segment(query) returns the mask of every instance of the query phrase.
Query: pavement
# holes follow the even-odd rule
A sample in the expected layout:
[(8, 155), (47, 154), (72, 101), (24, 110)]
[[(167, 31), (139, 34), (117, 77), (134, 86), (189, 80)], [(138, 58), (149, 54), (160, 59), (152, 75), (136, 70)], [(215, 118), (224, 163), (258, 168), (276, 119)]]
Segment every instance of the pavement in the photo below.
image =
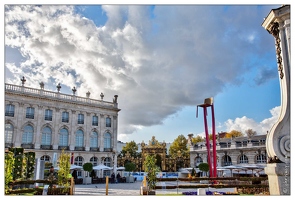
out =
[[(137, 181), (133, 183), (116, 183), (108, 184), (108, 196), (140, 196), (140, 190), (142, 185), (142, 181)], [(75, 190), (74, 195), (91, 196), (91, 195), (96, 196), (106, 196), (106, 184), (89, 184), (87, 185), (75, 185)], [(179, 182), (174, 181), (172, 182), (159, 182), (156, 184), (162, 186), (163, 189), (157, 189), (156, 191), (156, 195), (175, 194), (182, 194), (182, 192), (187, 191), (197, 191), (197, 189), (184, 189), (180, 188), (176, 189), (166, 189), (165, 186), (171, 185), (175, 185), (177, 184), (182, 185), (189, 184), (184, 182), (179, 181)], [(234, 188), (217, 189), (213, 188), (209, 188), (210, 191), (214, 191), (233, 192)], [(191, 184), (196, 184), (194, 183), (188, 183)]]

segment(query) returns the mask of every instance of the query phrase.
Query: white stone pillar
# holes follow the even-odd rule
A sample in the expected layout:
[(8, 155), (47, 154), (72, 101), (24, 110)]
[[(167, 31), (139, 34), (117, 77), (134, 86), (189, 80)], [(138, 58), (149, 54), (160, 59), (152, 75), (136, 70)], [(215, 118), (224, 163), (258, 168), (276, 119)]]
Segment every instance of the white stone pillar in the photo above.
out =
[(278, 121), (273, 126), (267, 135), (266, 142), (266, 147), (269, 159), (267, 166), (265, 169), (266, 174), (268, 174), (269, 181), (270, 195), (290, 195), (290, 175), (289, 171), (290, 165), (290, 61), (290, 21), (290, 5), (283, 5), (282, 7), (271, 10), (267, 17), (265, 19), (262, 25), (268, 32), (274, 36), (277, 59), (281, 93), (281, 112)]

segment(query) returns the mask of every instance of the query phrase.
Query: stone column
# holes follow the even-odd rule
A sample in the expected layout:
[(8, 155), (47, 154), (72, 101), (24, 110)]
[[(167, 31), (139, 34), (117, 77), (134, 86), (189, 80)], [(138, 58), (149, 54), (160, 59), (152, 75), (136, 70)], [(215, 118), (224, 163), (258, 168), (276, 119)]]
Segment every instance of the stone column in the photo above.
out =
[(267, 17), (264, 20), (262, 25), (268, 32), (274, 36), (277, 59), (281, 93), (281, 111), (277, 122), (273, 126), (267, 135), (266, 142), (266, 147), (269, 159), (267, 166), (265, 169), (266, 174), (268, 174), (269, 180), (270, 195), (290, 195), (290, 172), (289, 174), (290, 166), (290, 60), (291, 55), (290, 50), (290, 5), (284, 5), (276, 9), (271, 10)]

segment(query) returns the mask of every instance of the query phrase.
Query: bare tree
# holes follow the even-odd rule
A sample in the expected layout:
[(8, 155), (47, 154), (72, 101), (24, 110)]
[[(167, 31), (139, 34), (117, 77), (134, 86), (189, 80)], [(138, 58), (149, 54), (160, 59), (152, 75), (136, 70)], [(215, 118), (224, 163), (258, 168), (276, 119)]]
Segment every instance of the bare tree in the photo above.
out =
[(255, 135), (257, 135), (257, 132), (252, 130), (253, 129), (247, 129), (245, 132), (248, 137), (249, 138), (250, 138)]

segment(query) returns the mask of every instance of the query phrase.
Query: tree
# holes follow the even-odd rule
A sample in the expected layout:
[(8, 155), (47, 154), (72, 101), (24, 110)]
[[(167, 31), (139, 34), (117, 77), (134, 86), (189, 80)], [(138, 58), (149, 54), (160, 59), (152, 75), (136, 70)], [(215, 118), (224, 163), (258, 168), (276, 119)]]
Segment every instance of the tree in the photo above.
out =
[(125, 155), (128, 151), (132, 157), (137, 157), (137, 153), (138, 147), (136, 143), (134, 142), (136, 141), (130, 141), (132, 142), (127, 142), (125, 146), (123, 147), (121, 152), (122, 156), (126, 156)]
[(5, 194), (6, 194), (10, 193), (8, 192), (9, 188), (9, 183), (13, 181), (14, 162), (15, 159), (14, 156), (13, 152), (9, 151), (6, 153), (5, 154)]
[(225, 138), (230, 138), (239, 137), (243, 136), (242, 132), (235, 130), (233, 130), (228, 133), (226, 133)]
[(59, 186), (63, 186), (62, 189), (65, 193), (70, 185), (70, 184), (68, 180), (68, 176), (70, 173), (70, 155), (69, 153), (65, 153), (63, 149), (61, 153), (61, 154), (58, 160), (59, 160), (59, 164), (58, 179), (58, 184)]
[(136, 167), (134, 163), (130, 162), (127, 162), (125, 165), (125, 171), (128, 171), (129, 172), (129, 176), (130, 176), (130, 172), (134, 170), (135, 170)]
[(200, 170), (204, 172), (206, 172), (206, 176), (207, 174), (207, 173), (209, 170), (209, 164), (207, 163), (200, 163), (198, 167), (199, 169)]
[(204, 140), (204, 138), (199, 135), (195, 136), (197, 137), (192, 138), (192, 143), (195, 144), (199, 142), (203, 142)]
[(184, 157), (188, 157), (189, 155), (189, 150), (187, 146), (187, 142), (188, 142), (186, 138), (185, 139), (184, 135), (179, 135), (173, 142), (170, 147), (169, 150), (169, 154), (173, 157), (178, 157), (178, 153), (179, 151), (181, 152), (181, 156)]
[(83, 166), (83, 170), (89, 172), (87, 173), (91, 173), (93, 169), (93, 164), (91, 163), (85, 163)]
[(156, 164), (156, 157), (153, 155), (147, 155), (145, 158), (144, 165), (144, 169), (147, 173), (148, 191), (154, 190), (156, 186), (157, 181), (156, 172), (159, 172), (160, 170), (158, 166)]
[(257, 135), (257, 132), (252, 130), (253, 129), (247, 129), (245, 132), (248, 138), (250, 138), (255, 135)]

